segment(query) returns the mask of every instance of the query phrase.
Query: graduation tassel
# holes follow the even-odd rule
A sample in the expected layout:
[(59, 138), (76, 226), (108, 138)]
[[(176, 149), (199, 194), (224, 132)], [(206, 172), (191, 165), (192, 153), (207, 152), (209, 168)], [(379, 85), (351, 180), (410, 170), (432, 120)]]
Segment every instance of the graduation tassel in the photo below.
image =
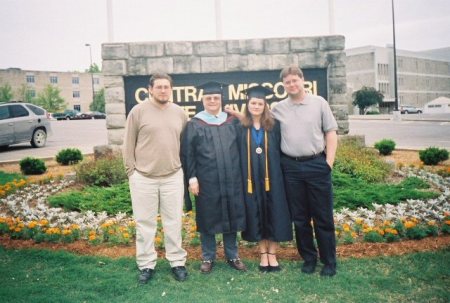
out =
[(250, 179), (246, 180), (248, 181), (247, 188), (248, 186), (248, 193), (252, 194), (253, 193), (252, 186), (252, 180)]
[(250, 148), (251, 148), (250, 143), (250, 129), (248, 129), (247, 136), (247, 147), (248, 165), (248, 172), (247, 189), (248, 187), (247, 192), (251, 194), (253, 193), (252, 185), (251, 172), (251, 165)]

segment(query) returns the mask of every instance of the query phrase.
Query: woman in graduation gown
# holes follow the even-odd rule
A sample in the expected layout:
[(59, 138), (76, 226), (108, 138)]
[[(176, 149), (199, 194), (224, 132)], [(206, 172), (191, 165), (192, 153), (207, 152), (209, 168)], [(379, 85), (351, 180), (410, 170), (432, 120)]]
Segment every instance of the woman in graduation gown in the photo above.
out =
[(278, 247), (278, 242), (291, 241), (293, 236), (289, 210), (284, 188), (283, 177), (280, 164), (280, 124), (271, 117), (270, 110), (264, 98), (274, 92), (262, 86), (256, 86), (245, 90), (248, 98), (245, 114), (241, 121), (240, 130), (240, 154), (242, 171), (245, 187), (246, 227), (241, 237), (247, 241), (259, 243), (260, 255), (261, 259), (259, 268), (261, 272), (279, 271), (280, 267), (276, 257), (276, 251)]

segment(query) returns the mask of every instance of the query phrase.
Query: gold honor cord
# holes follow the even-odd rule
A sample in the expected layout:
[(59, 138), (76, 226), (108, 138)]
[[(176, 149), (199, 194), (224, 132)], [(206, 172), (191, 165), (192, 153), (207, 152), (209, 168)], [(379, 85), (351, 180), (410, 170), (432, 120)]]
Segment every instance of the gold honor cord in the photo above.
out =
[[(247, 185), (248, 189), (247, 192), (251, 194), (253, 193), (251, 167), (251, 155), (250, 129), (248, 129), (247, 134), (247, 148), (248, 164), (247, 166), (248, 170), (248, 174)], [(265, 131), (265, 191), (270, 191), (270, 180), (268, 170), (268, 142), (267, 131)]]
[(268, 170), (268, 142), (267, 131), (265, 131), (265, 190), (266, 192), (270, 191), (270, 182)]
[(247, 182), (248, 188), (248, 193), (252, 194), (253, 192), (252, 186), (251, 171), (251, 165), (250, 146), (250, 127), (247, 132), (247, 146), (248, 164), (248, 178)]

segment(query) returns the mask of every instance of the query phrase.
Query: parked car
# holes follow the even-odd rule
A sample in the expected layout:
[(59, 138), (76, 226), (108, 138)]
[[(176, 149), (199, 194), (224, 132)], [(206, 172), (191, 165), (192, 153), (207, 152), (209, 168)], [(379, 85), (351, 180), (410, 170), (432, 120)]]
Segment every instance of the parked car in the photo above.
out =
[(10, 145), (29, 141), (33, 147), (41, 147), (45, 146), (48, 136), (52, 134), (50, 119), (50, 114), (44, 109), (38, 106), (32, 104), (19, 102), (7, 102), (5, 103), (0, 103), (0, 147), (4, 149)]
[(74, 119), (105, 119), (107, 114), (96, 111), (89, 111), (91, 112), (86, 112), (77, 114)]
[(423, 112), (421, 108), (418, 108), (414, 106), (408, 105), (402, 105), (400, 108), (401, 115), (402, 114), (421, 114)]
[(52, 117), (57, 120), (70, 120), (75, 118), (78, 113), (79, 115), (79, 111), (73, 110), (65, 110), (64, 112), (60, 113), (52, 113)]

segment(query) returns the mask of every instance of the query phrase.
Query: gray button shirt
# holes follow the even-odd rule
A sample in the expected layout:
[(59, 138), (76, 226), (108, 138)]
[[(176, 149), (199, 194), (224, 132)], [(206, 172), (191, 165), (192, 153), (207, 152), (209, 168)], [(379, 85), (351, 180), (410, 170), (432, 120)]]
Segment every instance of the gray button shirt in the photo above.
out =
[(281, 149), (283, 153), (289, 156), (294, 157), (310, 156), (322, 152), (325, 148), (325, 133), (337, 130), (338, 126), (327, 101), (323, 97), (312, 95), (306, 95), (304, 99), (301, 103), (295, 103), (288, 97), (277, 104), (272, 111), (274, 118), (280, 121), (281, 127)]

